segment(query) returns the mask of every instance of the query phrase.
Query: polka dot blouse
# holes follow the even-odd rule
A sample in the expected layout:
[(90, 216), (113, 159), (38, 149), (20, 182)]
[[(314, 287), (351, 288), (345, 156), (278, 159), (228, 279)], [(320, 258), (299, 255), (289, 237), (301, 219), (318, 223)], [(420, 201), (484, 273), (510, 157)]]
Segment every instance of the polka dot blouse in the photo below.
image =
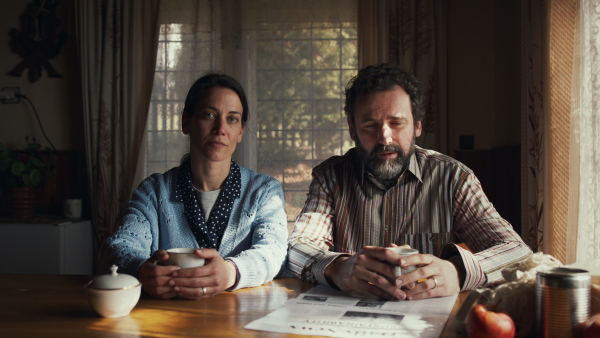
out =
[(239, 167), (232, 159), (229, 174), (212, 210), (207, 221), (201, 207), (195, 190), (192, 183), (191, 163), (188, 157), (180, 166), (177, 179), (176, 198), (183, 203), (186, 217), (193, 233), (198, 243), (201, 248), (207, 248), (218, 249), (222, 238), (228, 223), (234, 201), (240, 197), (241, 185), (241, 176)]

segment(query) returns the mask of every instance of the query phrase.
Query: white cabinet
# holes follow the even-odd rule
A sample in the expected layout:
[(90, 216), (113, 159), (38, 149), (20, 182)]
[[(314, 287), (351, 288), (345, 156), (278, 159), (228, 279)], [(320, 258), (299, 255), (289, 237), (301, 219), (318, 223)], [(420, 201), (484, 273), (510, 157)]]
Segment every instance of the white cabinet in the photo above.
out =
[(0, 273), (39, 273), (62, 274), (84, 274), (89, 275), (93, 273), (93, 247), (91, 222), (86, 220), (75, 220), (57, 224), (0, 224)]

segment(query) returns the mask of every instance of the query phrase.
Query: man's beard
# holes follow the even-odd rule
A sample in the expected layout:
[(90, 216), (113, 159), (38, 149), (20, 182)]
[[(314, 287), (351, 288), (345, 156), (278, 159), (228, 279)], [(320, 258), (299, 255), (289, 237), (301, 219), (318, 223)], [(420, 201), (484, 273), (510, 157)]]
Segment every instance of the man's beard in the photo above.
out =
[[(388, 180), (397, 179), (408, 165), (410, 157), (415, 151), (415, 142), (416, 138), (414, 134), (413, 136), (409, 152), (404, 154), (401, 147), (397, 144), (385, 145), (378, 144), (371, 152), (367, 152), (363, 147), (358, 138), (355, 143), (360, 159), (367, 169), (379, 179)], [(377, 155), (383, 152), (394, 152), (398, 155), (396, 158), (388, 159), (384, 159), (377, 156)]]

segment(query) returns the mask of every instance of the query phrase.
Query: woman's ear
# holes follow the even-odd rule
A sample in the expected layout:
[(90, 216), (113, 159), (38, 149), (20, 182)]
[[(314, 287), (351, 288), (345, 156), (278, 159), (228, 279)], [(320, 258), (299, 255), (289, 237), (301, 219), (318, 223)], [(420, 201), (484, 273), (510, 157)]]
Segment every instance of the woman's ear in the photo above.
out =
[(244, 123), (241, 128), (240, 133), (238, 137), (237, 143), (241, 143), (243, 134), (245, 129), (245, 123)]

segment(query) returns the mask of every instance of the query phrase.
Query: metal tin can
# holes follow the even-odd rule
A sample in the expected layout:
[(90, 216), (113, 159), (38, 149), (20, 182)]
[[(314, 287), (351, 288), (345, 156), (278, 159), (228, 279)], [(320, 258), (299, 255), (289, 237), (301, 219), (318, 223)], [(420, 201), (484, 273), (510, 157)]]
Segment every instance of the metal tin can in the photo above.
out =
[(538, 337), (577, 337), (581, 336), (583, 328), (590, 315), (591, 275), (587, 270), (561, 267), (537, 272), (536, 279), (536, 324)]

